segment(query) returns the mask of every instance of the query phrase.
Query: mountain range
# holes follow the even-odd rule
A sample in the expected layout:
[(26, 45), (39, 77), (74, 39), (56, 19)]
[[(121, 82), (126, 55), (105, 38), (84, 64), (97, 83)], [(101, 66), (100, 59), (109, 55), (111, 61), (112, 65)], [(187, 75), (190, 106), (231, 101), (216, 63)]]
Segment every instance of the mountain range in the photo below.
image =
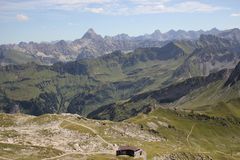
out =
[(35, 62), (39, 64), (50, 65), (59, 61), (64, 62), (72, 61), (80, 59), (91, 58), (95, 58), (103, 55), (108, 54), (116, 50), (120, 50), (124, 52), (132, 51), (138, 48), (161, 47), (166, 44), (170, 41), (191, 41), (193, 42), (200, 38), (201, 35), (213, 35), (235, 41), (240, 42), (240, 30), (236, 28), (237, 29), (232, 29), (221, 31), (215, 28), (208, 31), (201, 30), (197, 31), (171, 30), (165, 33), (161, 33), (158, 29), (151, 34), (147, 34), (140, 36), (132, 37), (125, 34), (121, 34), (114, 36), (107, 36), (103, 37), (95, 32), (93, 29), (89, 29), (83, 36), (82, 38), (71, 41), (67, 41), (63, 40), (52, 42), (45, 42), (39, 43), (31, 42), (27, 43), (25, 42), (21, 42), (18, 44), (8, 44), (0, 46), (0, 65), (17, 64), (23, 64), (29, 62)]
[[(16, 65), (9, 65), (0, 67), (1, 78), (0, 83), (1, 111), (6, 112), (15, 112), (16, 109), (28, 114), (39, 115), (47, 113), (60, 113), (65, 112), (76, 113), (85, 116), (95, 117), (95, 113), (105, 111), (105, 106), (112, 106), (112, 103), (123, 104), (121, 103), (133, 99), (139, 95), (141, 100), (149, 96), (141, 96), (151, 93), (164, 99), (154, 98), (157, 104), (163, 102), (171, 103), (190, 94), (191, 91), (205, 86), (216, 81), (223, 80), (223, 77), (228, 77), (222, 70), (227, 69), (227, 73), (237, 65), (240, 60), (240, 43), (232, 38), (227, 39), (212, 35), (202, 35), (196, 40), (177, 40), (171, 41), (160, 47), (156, 47), (138, 48), (131, 52), (125, 53), (120, 50), (94, 58), (80, 59), (68, 62), (57, 62), (50, 66), (42, 65), (31, 63)], [(82, 38), (85, 39), (91, 37), (93, 32), (91, 31)], [(135, 111), (137, 107), (132, 111), (134, 116), (140, 111)], [(118, 119), (122, 120), (120, 113)], [(171, 95), (170, 99), (167, 95)], [(202, 78), (210, 76), (209, 78)]]
[(217, 159), (222, 160), (235, 160), (240, 158), (240, 139), (240, 48), (239, 29), (220, 31), (216, 29), (207, 32), (199, 31), (171, 31), (164, 33), (157, 31), (150, 35), (132, 37), (123, 34), (112, 37), (102, 37), (90, 29), (81, 39), (73, 41), (60, 41), (49, 43), (23, 43), (0, 46), (0, 150), (0, 159), (10, 159), (14, 156), (17, 159), (125, 159), (125, 157), (115, 157), (115, 150), (121, 145), (140, 146), (147, 154), (145, 159), (182, 160), (194, 160), (198, 159), (207, 160)]

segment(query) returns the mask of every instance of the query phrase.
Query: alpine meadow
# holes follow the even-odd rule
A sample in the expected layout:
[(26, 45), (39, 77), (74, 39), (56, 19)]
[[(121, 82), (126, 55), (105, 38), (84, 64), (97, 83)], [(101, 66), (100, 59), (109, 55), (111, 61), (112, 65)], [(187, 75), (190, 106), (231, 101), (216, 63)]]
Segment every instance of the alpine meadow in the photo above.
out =
[(233, 0), (214, 2), (210, 0), (104, 0), (41, 0), (37, 1), (31, 0), (0, 0), (0, 160), (157, 160), (240, 160), (240, 2)]

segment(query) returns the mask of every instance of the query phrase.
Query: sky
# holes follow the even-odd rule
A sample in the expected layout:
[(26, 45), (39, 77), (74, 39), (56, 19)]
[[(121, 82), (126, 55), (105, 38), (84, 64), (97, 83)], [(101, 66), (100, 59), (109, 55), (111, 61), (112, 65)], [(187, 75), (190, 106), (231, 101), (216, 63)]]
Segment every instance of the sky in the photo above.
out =
[(32, 41), (38, 42), (60, 40), (72, 40), (81, 38), (89, 28), (93, 28), (98, 34), (111, 36), (116, 34), (125, 33), (132, 36), (141, 35), (152, 32), (158, 28), (161, 32), (166, 32), (172, 29), (197, 30), (208, 30), (215, 27), (219, 29), (223, 29), (240, 28), (240, 0), (0, 0), (0, 44), (18, 43), (23, 41), (27, 42)]

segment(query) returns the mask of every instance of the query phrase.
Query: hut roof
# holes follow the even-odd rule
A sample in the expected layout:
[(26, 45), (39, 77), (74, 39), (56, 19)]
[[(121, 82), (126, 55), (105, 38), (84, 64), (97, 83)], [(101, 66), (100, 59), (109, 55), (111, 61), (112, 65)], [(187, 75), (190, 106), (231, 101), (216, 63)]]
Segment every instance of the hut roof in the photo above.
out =
[(117, 149), (120, 150), (129, 150), (136, 151), (141, 150), (139, 148), (132, 146), (121, 146)]

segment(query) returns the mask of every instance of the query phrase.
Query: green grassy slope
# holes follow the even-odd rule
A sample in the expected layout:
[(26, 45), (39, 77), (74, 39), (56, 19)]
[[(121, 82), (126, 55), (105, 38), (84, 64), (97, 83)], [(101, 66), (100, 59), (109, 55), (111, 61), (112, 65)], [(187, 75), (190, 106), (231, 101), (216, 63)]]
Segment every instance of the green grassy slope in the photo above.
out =
[(148, 112), (156, 108), (155, 105), (159, 105), (172, 108), (176, 108), (180, 109), (191, 110), (198, 107), (207, 105), (216, 104), (220, 102), (226, 102), (232, 99), (239, 98), (239, 85), (237, 84), (229, 88), (224, 86), (225, 81), (227, 76), (229, 76), (229, 70), (224, 70), (211, 74), (206, 77), (195, 77), (184, 81), (179, 83), (173, 84), (163, 88), (152, 91), (146, 92), (133, 96), (129, 99), (125, 101), (119, 102), (104, 106), (96, 110), (88, 115), (89, 118), (102, 119), (108, 119), (117, 121), (126, 119), (132, 116), (135, 116), (139, 113), (144, 112)]
[(218, 81), (215, 83), (213, 83), (205, 87), (203, 87), (198, 90), (192, 92), (188, 95), (183, 98), (176, 103), (175, 106), (181, 109), (190, 111), (191, 110), (196, 111), (210, 115), (214, 115), (227, 117), (232, 116), (236, 117), (240, 117), (240, 101), (239, 103), (240, 95), (239, 91), (240, 89), (240, 82), (235, 83), (232, 87), (224, 86), (225, 82), (226, 81)]
[[(100, 121), (91, 120), (77, 116), (71, 115), (43, 115), (38, 117), (23, 115), (12, 115), (0, 114), (1, 119), (0, 126), (0, 152), (1, 157), (10, 158), (14, 156), (17, 159), (38, 159), (54, 157), (57, 159), (78, 159), (80, 158), (100, 160), (105, 159), (132, 159), (130, 158), (119, 158), (114, 155), (115, 149), (109, 146), (133, 145), (142, 148), (147, 154), (148, 159), (168, 157), (175, 157), (176, 160), (186, 160), (184, 159), (194, 160), (198, 158), (225, 160), (225, 159), (234, 160), (239, 159), (240, 126), (239, 125), (240, 119), (231, 120), (220, 117), (215, 117), (160, 108), (148, 114), (142, 114), (122, 122)], [(93, 144), (99, 145), (100, 141), (102, 146), (96, 147), (97, 151), (85, 150), (74, 151), (76, 142), (78, 146), (84, 149)], [(9, 140), (13, 140), (13, 144), (7, 143), (6, 135)], [(57, 145), (57, 143), (62, 143), (62, 145)], [(74, 138), (75, 135), (79, 138)]]
[(12, 49), (7, 50), (1, 51), (0, 49), (0, 63), (3, 63), (3, 65), (14, 64), (23, 64), (27, 63), (32, 62), (40, 63), (40, 61), (33, 59), (35, 58), (31, 56), (26, 54), (26, 53), (16, 51)]
[[(185, 56), (183, 51), (172, 43), (171, 43), (164, 48), (154, 48), (139, 50), (135, 52), (127, 54), (116, 52), (99, 58), (66, 63), (58, 63), (53, 66), (41, 66), (31, 63), (23, 65), (2, 67), (0, 71), (0, 91), (2, 99), (0, 107), (2, 111), (6, 110), (14, 110), (15, 106), (20, 106), (20, 110), (26, 113), (37, 115), (44, 113), (52, 113), (67, 112), (85, 115), (101, 106), (121, 100), (126, 100), (132, 95), (157, 88), (167, 84), (163, 82), (172, 76), (173, 71), (183, 63)], [(48, 110), (45, 102), (54, 106), (53, 109)], [(48, 98), (48, 95), (52, 95), (52, 100)], [(34, 109), (36, 112), (32, 112)]]
[[(136, 117), (132, 118), (127, 121), (139, 124), (143, 126), (143, 128), (150, 128), (155, 125), (155, 132), (167, 138), (169, 146), (173, 147), (171, 151), (174, 152), (180, 152), (203, 153), (210, 155), (214, 159), (236, 159), (240, 158), (238, 154), (239, 154), (239, 142), (240, 140), (239, 119), (235, 119), (235, 121), (231, 121), (223, 118), (217, 117), (211, 117), (203, 115), (170, 110), (162, 109), (158, 109), (147, 115), (140, 115)], [(169, 148), (167, 146), (165, 151), (170, 152)], [(165, 150), (159, 148), (159, 152)]]

